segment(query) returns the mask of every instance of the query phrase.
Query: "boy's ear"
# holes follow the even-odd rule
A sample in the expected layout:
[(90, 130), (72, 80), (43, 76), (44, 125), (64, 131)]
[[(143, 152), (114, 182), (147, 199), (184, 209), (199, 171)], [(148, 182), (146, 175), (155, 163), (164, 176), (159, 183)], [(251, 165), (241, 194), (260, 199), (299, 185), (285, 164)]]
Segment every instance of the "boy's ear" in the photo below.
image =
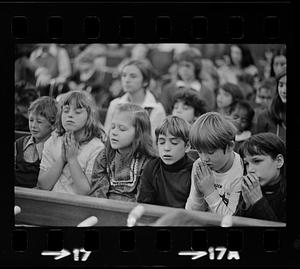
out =
[(277, 168), (280, 169), (284, 164), (284, 158), (282, 154), (278, 154), (276, 158), (277, 164)]
[(235, 143), (232, 139), (232, 141), (230, 141), (226, 148), (226, 152), (229, 152), (234, 150)]
[(186, 143), (185, 148), (185, 152), (187, 152), (191, 149), (191, 145), (189, 141), (187, 142)]

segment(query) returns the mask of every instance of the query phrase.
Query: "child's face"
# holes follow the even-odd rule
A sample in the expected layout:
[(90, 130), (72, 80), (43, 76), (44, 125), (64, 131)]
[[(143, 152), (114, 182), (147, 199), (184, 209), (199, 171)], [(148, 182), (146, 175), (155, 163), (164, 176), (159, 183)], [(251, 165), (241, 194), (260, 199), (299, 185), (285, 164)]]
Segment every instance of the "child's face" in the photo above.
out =
[(236, 65), (239, 65), (241, 63), (242, 59), (242, 52), (240, 48), (236, 46), (232, 46), (230, 50), (232, 62)]
[(271, 90), (269, 90), (265, 88), (262, 88), (257, 91), (256, 99), (256, 103), (264, 105), (264, 106), (269, 107), (271, 103), (272, 99), (272, 94)]
[(33, 136), (37, 143), (44, 140), (45, 138), (49, 136), (53, 129), (52, 126), (48, 120), (44, 117), (31, 112), (29, 114), (29, 129), (32, 136)]
[(167, 135), (159, 134), (158, 139), (158, 149), (159, 155), (161, 159), (165, 164), (169, 165), (173, 164), (179, 160), (184, 157), (186, 151), (188, 146), (186, 144), (181, 138), (175, 137), (168, 132), (165, 134)]
[(224, 150), (222, 149), (217, 149), (217, 150), (209, 152), (199, 152), (199, 154), (201, 161), (205, 162), (211, 170), (216, 171), (216, 172), (223, 171), (224, 167), (227, 165), (229, 160), (232, 155), (232, 150), (227, 149), (224, 153)]
[(190, 81), (195, 79), (195, 67), (193, 63), (192, 62), (182, 61), (181, 61), (178, 66), (178, 73), (184, 82), (185, 81)]
[(84, 108), (76, 107), (74, 103), (69, 104), (71, 105), (64, 105), (62, 109), (62, 116), (61, 121), (62, 119), (62, 125), (66, 132), (79, 132), (83, 130), (87, 121), (88, 115), (88, 111)]
[(213, 91), (213, 89), (214, 91), (216, 87), (216, 83), (215, 81), (212, 77), (208, 72), (202, 71), (200, 75), (201, 84), (205, 87)]
[(143, 76), (140, 70), (134, 65), (129, 65), (125, 67), (124, 67), (121, 74), (121, 80), (122, 86), (125, 92), (134, 93), (142, 89), (143, 87)]
[(259, 179), (260, 183), (261, 186), (265, 186), (270, 184), (270, 182), (272, 186), (272, 182), (277, 179), (280, 173), (280, 169), (283, 163), (280, 162), (280, 159), (276, 158), (275, 160), (270, 157), (272, 156), (266, 155), (253, 155), (255, 156), (246, 155), (244, 159), (244, 162), (246, 167), (247, 173), (255, 173)]
[(112, 119), (111, 128), (109, 134), (110, 143), (112, 148), (115, 149), (124, 149), (130, 146), (131, 146), (132, 143), (135, 137), (135, 128), (132, 123), (132, 120), (129, 113), (119, 113), (117, 110)]
[(238, 124), (238, 128), (240, 132), (241, 132), (245, 131), (249, 124), (248, 119), (248, 112), (245, 108), (237, 106), (232, 113), (231, 116)]
[(286, 57), (283, 55), (279, 55), (274, 58), (273, 67), (273, 69), (276, 77), (280, 72), (281, 72), (286, 65)]
[(225, 91), (221, 88), (220, 88), (217, 95), (217, 104), (218, 108), (225, 108), (229, 107), (232, 103), (233, 99), (231, 94)]
[(278, 87), (278, 92), (281, 99), (283, 103), (286, 103), (286, 96), (287, 92), (286, 83), (286, 76), (284, 76), (279, 80)]
[(175, 103), (173, 108), (172, 115), (178, 116), (179, 117), (185, 120), (190, 123), (193, 123), (195, 119), (195, 111), (193, 107), (185, 104), (184, 102), (179, 100)]

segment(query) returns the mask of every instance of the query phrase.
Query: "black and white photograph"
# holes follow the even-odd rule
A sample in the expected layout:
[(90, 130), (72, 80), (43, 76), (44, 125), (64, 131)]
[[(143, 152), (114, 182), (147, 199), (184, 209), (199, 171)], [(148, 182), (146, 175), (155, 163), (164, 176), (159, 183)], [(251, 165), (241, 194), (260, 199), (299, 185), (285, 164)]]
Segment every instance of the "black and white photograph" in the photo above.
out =
[(70, 44), (46, 43), (17, 43), (15, 47), (14, 64), (14, 121), (14, 200), (15, 227), (42, 227), (141, 226), (217, 226), (221, 227), (242, 226), (286, 227), (286, 163), (287, 44), (258, 44), (134, 43), (112, 44), (108, 43)]

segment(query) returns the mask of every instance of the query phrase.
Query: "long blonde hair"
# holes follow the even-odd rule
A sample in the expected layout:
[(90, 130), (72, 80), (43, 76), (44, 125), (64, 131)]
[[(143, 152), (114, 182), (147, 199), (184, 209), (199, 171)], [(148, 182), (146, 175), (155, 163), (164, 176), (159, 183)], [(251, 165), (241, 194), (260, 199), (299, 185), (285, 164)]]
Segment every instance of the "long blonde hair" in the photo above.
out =
[(69, 105), (74, 102), (75, 107), (80, 108), (85, 108), (88, 114), (86, 123), (84, 127), (84, 138), (80, 142), (81, 144), (86, 143), (93, 139), (95, 137), (100, 138), (104, 144), (106, 138), (105, 131), (98, 117), (96, 106), (92, 96), (88, 92), (82, 91), (70, 91), (66, 95), (62, 97), (59, 103), (59, 111), (57, 121), (57, 132), (60, 137), (66, 132), (62, 124), (62, 113), (64, 105)]
[[(138, 155), (145, 155), (148, 157), (153, 157), (156, 155), (153, 146), (152, 138), (151, 133), (151, 125), (148, 113), (144, 109), (138, 105), (133, 104), (129, 103), (121, 104), (116, 108), (115, 113), (122, 113), (126, 112), (129, 113), (132, 120), (132, 123), (135, 129), (135, 136), (131, 147), (131, 151), (129, 155), (134, 158)], [(112, 148), (109, 139), (108, 139), (106, 143), (106, 147), (107, 157), (108, 163), (110, 163), (114, 157), (116, 150)]]

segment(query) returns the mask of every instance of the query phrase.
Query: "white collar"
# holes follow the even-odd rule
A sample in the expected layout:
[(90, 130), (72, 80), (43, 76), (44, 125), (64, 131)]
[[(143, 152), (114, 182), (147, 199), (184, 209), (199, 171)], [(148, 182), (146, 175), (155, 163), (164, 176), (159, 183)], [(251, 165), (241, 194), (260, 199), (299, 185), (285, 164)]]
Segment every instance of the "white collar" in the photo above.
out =
[[(141, 107), (145, 108), (146, 107), (155, 107), (157, 104), (156, 100), (152, 93), (148, 90), (146, 90), (146, 92), (144, 100), (142, 104), (141, 103)], [(119, 102), (120, 103), (128, 103), (129, 101), (129, 93), (125, 93), (124, 95), (120, 97)]]
[(183, 81), (182, 80), (178, 80), (176, 83), (176, 85), (179, 89), (181, 87), (190, 88), (197, 91), (198, 93), (201, 89), (201, 84), (196, 80), (189, 84), (187, 84)]
[(251, 136), (251, 132), (249, 131), (244, 131), (240, 134), (237, 134), (235, 138), (236, 141), (243, 141), (247, 139)]

